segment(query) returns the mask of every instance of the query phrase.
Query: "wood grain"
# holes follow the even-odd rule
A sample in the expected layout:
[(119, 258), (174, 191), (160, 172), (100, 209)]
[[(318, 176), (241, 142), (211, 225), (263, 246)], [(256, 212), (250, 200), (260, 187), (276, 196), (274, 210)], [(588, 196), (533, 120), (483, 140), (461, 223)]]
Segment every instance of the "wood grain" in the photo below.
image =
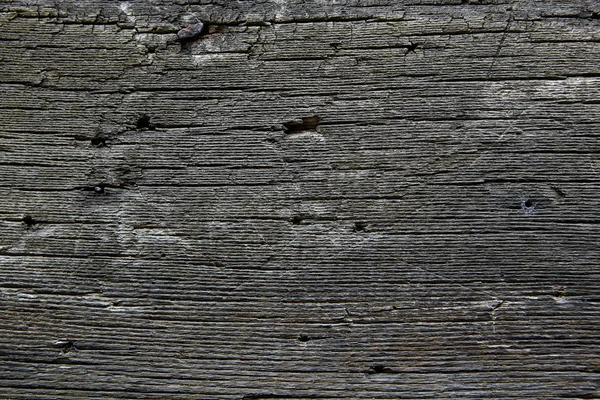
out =
[[(600, 399), (600, 229), (600, 6), (594, 1), (473, 0), (349, 1), (58, 1), (0, 0), (0, 399), (306, 399), (487, 398)], [(202, 34), (181, 42), (176, 33), (202, 21)]]

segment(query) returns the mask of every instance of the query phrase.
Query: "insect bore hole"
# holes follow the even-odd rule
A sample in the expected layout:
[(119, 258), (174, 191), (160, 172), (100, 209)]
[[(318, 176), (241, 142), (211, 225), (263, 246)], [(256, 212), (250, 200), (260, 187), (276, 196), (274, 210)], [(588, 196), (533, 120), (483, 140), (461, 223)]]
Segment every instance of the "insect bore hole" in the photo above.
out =
[(105, 147), (106, 145), (106, 139), (101, 137), (95, 137), (91, 139), (91, 145), (95, 147)]
[(151, 118), (147, 115), (144, 114), (138, 118), (136, 125), (136, 129), (141, 130), (154, 130), (155, 126), (151, 123)]
[(37, 221), (33, 219), (34, 218), (29, 215), (27, 215), (22, 218), (22, 222), (25, 224), (26, 228), (26, 229), (30, 229), (34, 227), (37, 223)]
[(393, 373), (392, 369), (383, 365), (374, 365), (369, 368), (367, 372), (369, 374), (376, 374), (389, 373)]
[(303, 334), (299, 336), (298, 339), (301, 342), (307, 342), (311, 340), (310, 336), (306, 335), (307, 334)]
[(365, 231), (366, 227), (367, 227), (367, 223), (363, 222), (355, 222), (354, 225), (354, 229), (353, 227), (354, 232), (358, 232)]
[(65, 354), (74, 351), (78, 350), (77, 349), (74, 342), (71, 340), (61, 340), (54, 343), (54, 347), (58, 348), (61, 352)]
[(409, 44), (408, 47), (407, 45), (405, 54), (411, 53), (409, 52), (415, 53), (416, 48), (417, 50), (418, 44), (416, 43), (410, 42), (410, 46)]

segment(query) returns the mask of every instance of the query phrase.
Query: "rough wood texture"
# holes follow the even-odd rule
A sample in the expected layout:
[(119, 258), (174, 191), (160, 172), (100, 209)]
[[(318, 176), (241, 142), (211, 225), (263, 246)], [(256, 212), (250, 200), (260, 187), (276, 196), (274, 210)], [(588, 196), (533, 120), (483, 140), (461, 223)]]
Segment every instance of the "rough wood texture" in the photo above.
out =
[[(134, 399), (533, 398), (600, 398), (600, 213), (600, 4), (596, 1), (327, 0), (253, 1), (5, 1), (0, 2), (0, 399)], [(181, 29), (204, 22), (200, 36), (177, 39)]]

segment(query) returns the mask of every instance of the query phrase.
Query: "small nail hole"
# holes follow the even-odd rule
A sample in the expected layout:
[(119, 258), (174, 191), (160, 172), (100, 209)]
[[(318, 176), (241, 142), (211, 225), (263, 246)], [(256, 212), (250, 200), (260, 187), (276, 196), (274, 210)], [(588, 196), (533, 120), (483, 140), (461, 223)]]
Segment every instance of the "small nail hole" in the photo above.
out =
[(307, 342), (311, 340), (310, 336), (303, 334), (299, 336), (298, 339), (301, 342)]
[(63, 353), (69, 353), (69, 352), (77, 350), (77, 349), (73, 341), (69, 340), (65, 341), (61, 341), (55, 342), (54, 347), (58, 348)]
[(34, 227), (37, 223), (38, 222), (31, 217), (32, 216), (27, 215), (22, 218), (22, 222), (26, 225), (26, 229), (30, 229)]
[(409, 46), (408, 44), (407, 48), (406, 46), (407, 51), (406, 49), (405, 55), (411, 52), (414, 53), (418, 46), (418, 44), (411, 41)]
[(140, 116), (138, 120), (137, 119), (136, 128), (138, 130), (154, 130), (155, 126), (151, 123), (151, 118), (147, 115), (143, 114), (145, 115)]
[(375, 366), (371, 366), (367, 372), (369, 374), (375, 374), (388, 373), (392, 373), (393, 371), (389, 368), (382, 365), (373, 365)]
[(297, 225), (301, 224), (303, 220), (302, 217), (298, 216), (295, 216), (291, 218), (290, 221), (293, 225)]
[(356, 232), (365, 231), (367, 224), (364, 222), (355, 222), (354, 227), (354, 231)]
[(105, 147), (106, 145), (106, 139), (101, 137), (93, 137), (95, 138), (91, 139), (91, 145), (95, 147)]
[(564, 297), (566, 289), (565, 287), (555, 287), (554, 289), (553, 296), (559, 298), (560, 298)]
[(290, 121), (283, 123), (284, 131), (285, 134), (290, 134), (302, 132), (318, 132), (318, 126), (321, 120), (319, 116), (315, 115), (313, 116), (300, 118), (300, 119)]
[(538, 200), (530, 198), (522, 200), (521, 205), (521, 209), (527, 214), (531, 214), (535, 212), (539, 202)]

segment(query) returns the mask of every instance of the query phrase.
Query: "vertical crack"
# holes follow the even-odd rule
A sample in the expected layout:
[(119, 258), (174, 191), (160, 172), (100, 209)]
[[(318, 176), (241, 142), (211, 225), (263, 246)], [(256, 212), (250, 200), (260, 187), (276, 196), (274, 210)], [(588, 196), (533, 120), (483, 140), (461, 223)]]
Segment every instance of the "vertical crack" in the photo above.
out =
[(489, 79), (493, 73), (493, 69), (500, 54), (502, 48), (506, 39), (510, 26), (513, 21), (513, 17), (512, 12), (509, 16), (506, 27), (505, 26), (504, 31), (499, 43), (498, 47), (494, 56), (491, 64), (486, 78)]

